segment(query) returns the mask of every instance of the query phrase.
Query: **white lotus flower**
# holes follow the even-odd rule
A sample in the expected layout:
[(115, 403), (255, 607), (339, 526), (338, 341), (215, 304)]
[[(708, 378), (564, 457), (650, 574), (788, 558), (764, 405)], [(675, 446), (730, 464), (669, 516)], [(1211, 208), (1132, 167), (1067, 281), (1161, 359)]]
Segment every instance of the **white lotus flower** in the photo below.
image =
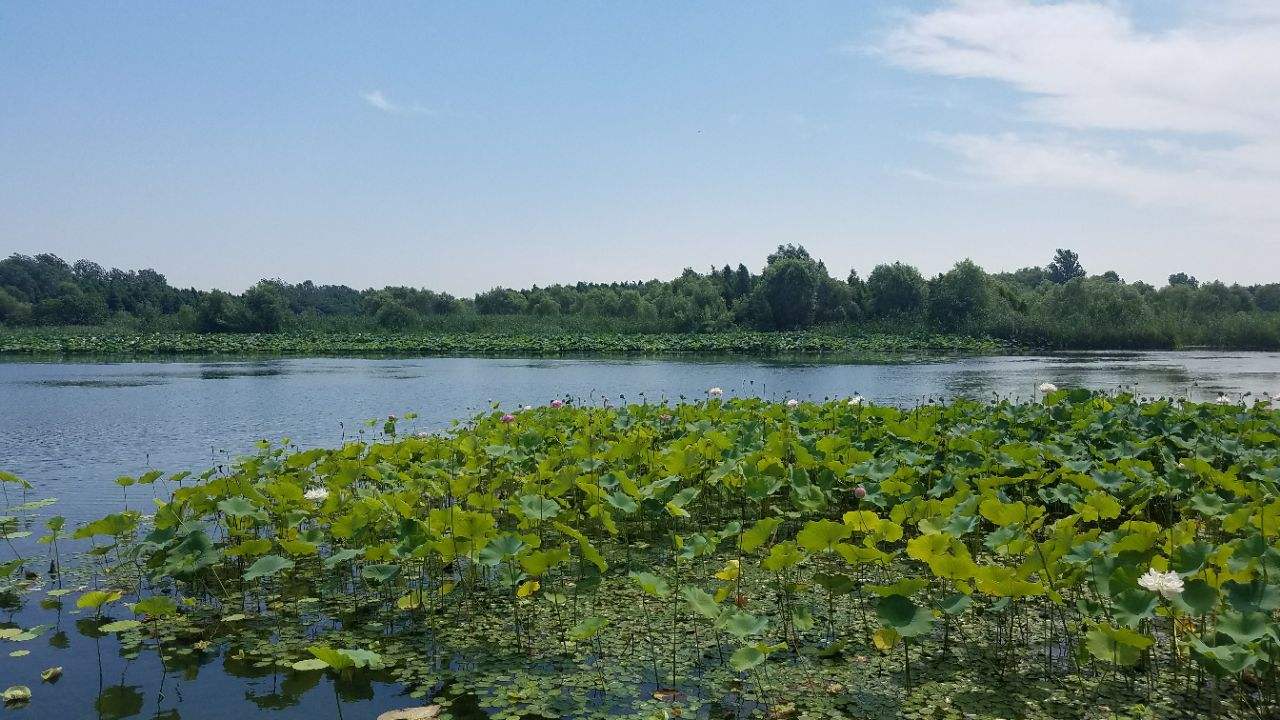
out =
[(862, 396), (856, 395), (847, 400), (847, 405), (852, 406), (860, 406), (866, 403), (866, 400)]
[(1055, 384), (1048, 382), (1044, 382), (1038, 386), (1038, 389), (1041, 394), (1047, 395), (1051, 393), (1055, 392), (1059, 389)]
[(304, 493), (304, 497), (308, 500), (319, 502), (326, 500), (329, 494), (329, 489), (322, 487), (315, 488), (311, 488)]
[(723, 394), (723, 390), (719, 387), (712, 387), (706, 392), (710, 397), (717, 398), (721, 397)]
[(1149, 591), (1158, 593), (1165, 598), (1172, 598), (1183, 592), (1183, 581), (1177, 572), (1160, 572), (1151, 567), (1146, 573), (1139, 578), (1138, 584)]
[(789, 399), (786, 404), (788, 408), (794, 408), (799, 405), (799, 401), (795, 399)]
[(1215, 399), (1215, 403), (1221, 405), (1225, 405), (1232, 404), (1232, 400), (1225, 394), (1221, 394)]

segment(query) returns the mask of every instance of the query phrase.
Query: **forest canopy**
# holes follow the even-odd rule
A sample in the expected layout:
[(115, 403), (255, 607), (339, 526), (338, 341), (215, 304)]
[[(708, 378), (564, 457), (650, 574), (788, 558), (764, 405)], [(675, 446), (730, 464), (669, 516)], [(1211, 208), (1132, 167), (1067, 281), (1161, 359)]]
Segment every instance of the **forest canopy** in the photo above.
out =
[(1184, 271), (1171, 275), (1164, 287), (1126, 281), (1112, 270), (1090, 276), (1075, 252), (1060, 248), (1045, 266), (991, 274), (968, 259), (929, 279), (912, 265), (899, 262), (876, 265), (863, 279), (855, 269), (838, 276), (800, 245), (783, 245), (755, 271), (741, 263), (699, 272), (690, 268), (668, 281), (562, 284), (521, 289), (497, 287), (464, 299), (430, 289), (395, 286), (359, 290), (346, 286), (264, 279), (242, 293), (174, 287), (157, 270), (109, 270), (87, 259), (70, 263), (52, 254), (13, 255), (0, 262), (0, 324), (7, 326), (104, 326), (141, 331), (251, 332), (266, 333), (294, 330), (369, 330), (403, 331), (503, 327), (503, 318), (520, 327), (609, 330), (621, 332), (715, 332), (735, 329), (794, 330), (822, 327), (851, 331), (934, 332), (989, 336), (1020, 343), (1069, 348), (1149, 348), (1191, 346), (1280, 348), (1280, 283), (1246, 286), (1201, 281)]

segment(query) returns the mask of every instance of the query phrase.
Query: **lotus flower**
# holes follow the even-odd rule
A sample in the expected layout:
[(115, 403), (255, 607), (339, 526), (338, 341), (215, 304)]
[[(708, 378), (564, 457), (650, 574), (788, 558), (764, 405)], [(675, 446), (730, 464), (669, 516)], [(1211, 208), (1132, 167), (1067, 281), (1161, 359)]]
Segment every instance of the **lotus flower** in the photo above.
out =
[(787, 401), (786, 406), (789, 408), (794, 408), (799, 405), (799, 401), (795, 399), (791, 399)]
[(509, 423), (514, 422), (516, 418), (514, 414), (506, 413), (501, 418), (501, 422), (505, 423)]
[(860, 395), (854, 395), (847, 401), (847, 405), (852, 406), (860, 406), (866, 404), (866, 400)]
[(1179, 595), (1183, 590), (1183, 581), (1177, 572), (1160, 572), (1151, 568), (1139, 578), (1138, 584), (1149, 591), (1158, 593), (1167, 599)]
[(860, 500), (865, 498), (867, 494), (866, 488), (862, 485), (858, 485), (853, 489), (853, 493), (856, 498)]
[(556, 408), (556, 409), (564, 407), (564, 402), (559, 399), (553, 399), (549, 404), (551, 408)]
[(1221, 394), (1215, 399), (1215, 403), (1221, 405), (1225, 405), (1232, 404), (1232, 400), (1225, 394)]
[(531, 405), (527, 405), (523, 406), (522, 411), (529, 411), (533, 410), (533, 406)]
[(1041, 394), (1047, 395), (1051, 393), (1055, 392), (1059, 389), (1055, 384), (1048, 382), (1044, 382), (1038, 386), (1038, 389)]
[(671, 421), (672, 417), (670, 414), (663, 414), (658, 417), (660, 421), (665, 423)]
[(707, 392), (708, 395), (713, 398), (720, 398), (723, 394), (723, 390), (719, 387), (711, 387)]
[(329, 492), (328, 488), (320, 487), (315, 487), (307, 490), (304, 494), (305, 499), (316, 502), (322, 502), (327, 499)]

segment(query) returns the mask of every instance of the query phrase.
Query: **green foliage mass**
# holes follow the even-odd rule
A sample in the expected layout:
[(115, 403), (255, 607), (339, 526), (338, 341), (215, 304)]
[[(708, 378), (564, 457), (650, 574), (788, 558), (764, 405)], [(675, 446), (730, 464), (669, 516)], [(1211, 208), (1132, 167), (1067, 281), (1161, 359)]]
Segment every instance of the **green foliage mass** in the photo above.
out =
[[(873, 698), (828, 687), (829, 678), (861, 682), (903, 707), (946, 701), (952, 710), (984, 717), (1089, 717), (1090, 704), (1133, 707), (1134, 717), (1173, 716), (1188, 708), (1225, 717), (1276, 711), (1280, 647), (1280, 413), (1265, 406), (1206, 405), (1059, 390), (1035, 404), (957, 402), (904, 409), (834, 402), (789, 407), (756, 399), (619, 407), (538, 407), (505, 422), (497, 409), (437, 435), (388, 435), (331, 449), (290, 450), (265, 444), (260, 454), (189, 481), (158, 480), (171, 488), (145, 528), (117, 514), (92, 523), (79, 534), (112, 538), (101, 568), (108, 583), (172, 597), (183, 613), (140, 597), (132, 606), (145, 622), (110, 626), (125, 634), (170, 627), (170, 636), (237, 637), (257, 626), (259, 662), (310, 672), (389, 668), (404, 682), (431, 684), (425, 653), (466, 651), (518, 665), (579, 662), (585, 673), (556, 680), (593, 685), (626, 713), (635, 699), (604, 679), (605, 672), (702, 697), (735, 696), (812, 711), (872, 715)], [(1156, 593), (1142, 577), (1150, 571), (1171, 574), (1181, 590)], [(96, 590), (81, 597), (80, 606), (101, 609), (121, 596)], [(488, 680), (494, 708), (513, 702), (499, 681)], [(1026, 699), (1015, 711), (1003, 705), (1010, 692)], [(588, 712), (555, 706), (550, 714)]]
[(1280, 283), (1246, 286), (1201, 281), (1186, 273), (1174, 273), (1164, 288), (1124, 280), (1111, 270), (1090, 277), (1074, 252), (1060, 248), (1046, 267), (1028, 267), (1013, 272), (989, 273), (968, 259), (929, 279), (908, 263), (875, 264), (864, 282), (854, 269), (842, 280), (800, 246), (779, 246), (757, 272), (742, 264), (699, 272), (688, 268), (672, 280), (569, 284), (519, 289), (498, 286), (465, 299), (429, 289), (403, 287), (357, 290), (348, 286), (263, 280), (242, 293), (175, 288), (156, 270), (108, 270), (86, 259), (71, 264), (53, 255), (14, 255), (0, 261), (0, 327), (94, 327), (90, 334), (103, 334), (103, 327), (139, 332), (274, 333), (316, 329), (343, 332), (501, 331), (552, 334), (586, 330), (615, 333), (708, 333), (736, 329), (791, 332), (820, 326), (839, 327), (843, 334), (909, 334), (960, 333), (1032, 346), (1072, 349), (1105, 348), (1168, 348), (1194, 346), (1280, 349)]

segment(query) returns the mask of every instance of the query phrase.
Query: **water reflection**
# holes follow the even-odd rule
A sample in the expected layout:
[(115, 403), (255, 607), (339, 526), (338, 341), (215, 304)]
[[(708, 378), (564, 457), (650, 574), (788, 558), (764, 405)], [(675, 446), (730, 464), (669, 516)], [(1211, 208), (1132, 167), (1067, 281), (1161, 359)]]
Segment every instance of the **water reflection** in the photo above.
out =
[(123, 684), (104, 688), (99, 694), (94, 706), (98, 713), (99, 720), (120, 720), (136, 716), (142, 711), (144, 702), (140, 687)]

